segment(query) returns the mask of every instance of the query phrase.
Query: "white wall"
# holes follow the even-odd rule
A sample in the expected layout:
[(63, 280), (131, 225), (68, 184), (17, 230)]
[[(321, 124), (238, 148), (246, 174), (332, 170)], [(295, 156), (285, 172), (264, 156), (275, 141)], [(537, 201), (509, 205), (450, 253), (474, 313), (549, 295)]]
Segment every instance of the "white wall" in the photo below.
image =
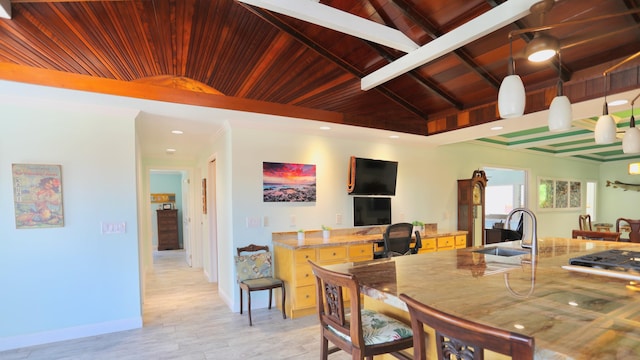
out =
[(617, 181), (633, 184), (640, 185), (640, 175), (628, 175), (628, 164), (632, 162), (636, 162), (640, 161), (640, 155), (634, 158), (626, 161), (620, 161), (603, 164), (600, 168), (600, 178), (597, 189), (598, 194), (596, 207), (597, 209), (596, 217), (598, 222), (610, 223), (615, 225), (616, 219), (621, 217), (633, 219), (640, 219), (640, 191), (635, 191), (631, 190), (625, 191), (619, 188), (606, 187), (607, 180), (612, 182)]
[[(221, 275), (219, 286), (233, 310), (238, 311), (238, 293), (233, 265), (234, 248), (254, 243), (271, 245), (271, 232), (294, 231), (298, 229), (317, 230), (324, 224), (336, 228), (353, 226), (352, 199), (346, 192), (348, 162), (350, 155), (378, 159), (398, 161), (397, 195), (392, 198), (392, 222), (419, 220), (438, 224), (440, 231), (455, 230), (457, 222), (457, 179), (469, 178), (475, 169), (487, 166), (523, 168), (529, 171), (529, 191), (528, 202), (538, 217), (538, 232), (540, 236), (569, 236), (581, 211), (537, 211), (535, 182), (538, 176), (568, 178), (584, 180), (598, 178), (599, 164), (518, 152), (510, 152), (483, 145), (461, 144), (432, 148), (403, 145), (401, 140), (394, 144), (366, 142), (332, 137), (330, 133), (323, 132), (319, 135), (297, 134), (240, 128), (231, 130), (231, 159), (226, 158), (227, 148), (215, 148), (224, 155), (219, 170), (219, 193), (224, 195), (219, 201), (222, 207), (220, 216), (225, 228), (220, 238)], [(317, 201), (313, 203), (266, 203), (262, 201), (262, 165), (263, 161), (315, 164), (317, 173)], [(268, 218), (268, 227), (247, 227), (247, 217)], [(252, 298), (255, 307), (266, 306), (266, 297)], [(336, 224), (336, 214), (342, 214), (343, 224)], [(295, 226), (291, 221), (295, 216)], [(226, 229), (228, 223), (232, 228)]]
[[(108, 109), (93, 113), (77, 104), (50, 103), (33, 98), (21, 98), (12, 95), (6, 84), (2, 83), (0, 101), (3, 111), (3, 128), (0, 135), (0, 212), (3, 216), (0, 222), (0, 287), (0, 350), (140, 327), (142, 323), (140, 300), (140, 287), (136, 208), (136, 163), (134, 119), (137, 112)], [(58, 164), (62, 166), (62, 183), (64, 214), (64, 228), (15, 229), (11, 163)], [(101, 222), (126, 222), (126, 234), (101, 235)]]

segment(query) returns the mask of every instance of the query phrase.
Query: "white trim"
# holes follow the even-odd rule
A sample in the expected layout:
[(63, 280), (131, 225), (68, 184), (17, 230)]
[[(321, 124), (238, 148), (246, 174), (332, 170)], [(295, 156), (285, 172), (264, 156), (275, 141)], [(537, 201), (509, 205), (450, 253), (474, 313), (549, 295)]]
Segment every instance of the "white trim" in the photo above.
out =
[(540, 0), (510, 0), (473, 19), (453, 30), (437, 38), (416, 50), (407, 54), (393, 62), (366, 76), (361, 81), (361, 90), (368, 90), (451, 52), (477, 39), (493, 32), (524, 17), (530, 13), (530, 7)]
[(87, 337), (135, 329), (142, 328), (142, 317), (131, 318), (106, 322), (59, 329), (55, 330), (5, 338), (0, 338), (0, 351), (10, 350), (20, 348), (56, 342)]
[(400, 31), (350, 13), (321, 4), (313, 0), (238, 0), (238, 1), (292, 17), (327, 28), (390, 47), (407, 53), (415, 50), (420, 47), (408, 37)]
[(11, 19), (12, 16), (11, 11), (11, 1), (9, 0), (0, 0), (0, 18), (9, 19)]

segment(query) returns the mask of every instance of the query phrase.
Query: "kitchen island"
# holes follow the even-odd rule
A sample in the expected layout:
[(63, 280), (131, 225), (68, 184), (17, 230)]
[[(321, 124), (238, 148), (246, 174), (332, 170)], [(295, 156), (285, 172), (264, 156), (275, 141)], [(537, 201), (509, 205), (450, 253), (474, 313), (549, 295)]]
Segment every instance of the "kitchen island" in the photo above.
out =
[[(355, 274), (360, 282), (366, 305), (396, 316), (408, 317), (406, 306), (398, 297), (401, 292), (443, 311), (478, 322), (535, 337), (536, 345), (536, 359), (640, 359), (640, 294), (632, 281), (566, 270), (562, 267), (572, 258), (610, 249), (619, 249), (640, 251), (640, 244), (553, 238), (540, 238), (538, 257), (534, 262), (528, 254), (513, 256), (497, 256), (476, 252), (481, 248), (469, 248), (399, 257), (374, 261), (346, 263), (324, 266), (331, 270)], [(501, 243), (500, 247), (520, 249), (520, 241)], [(435, 348), (429, 345), (430, 354), (435, 357)]]

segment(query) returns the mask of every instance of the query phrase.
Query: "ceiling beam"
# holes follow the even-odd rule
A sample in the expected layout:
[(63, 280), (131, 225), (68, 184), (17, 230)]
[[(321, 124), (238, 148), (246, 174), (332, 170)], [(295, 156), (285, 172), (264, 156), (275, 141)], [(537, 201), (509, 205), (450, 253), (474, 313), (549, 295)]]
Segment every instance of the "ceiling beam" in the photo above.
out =
[[(245, 8), (258, 16), (280, 30), (288, 34), (305, 46), (313, 50), (321, 56), (338, 66), (342, 69), (360, 79), (364, 75), (363, 73), (328, 50), (307, 37), (299, 31), (282, 21), (269, 11), (259, 7), (255, 7), (247, 4), (240, 4)], [(428, 115), (411, 103), (407, 101), (385, 86), (382, 86), (377, 89), (385, 96), (410, 112), (427, 121)], [(375, 45), (371, 43), (369, 45)]]
[(505, 26), (529, 14), (531, 6), (539, 0), (509, 0), (430, 42), (416, 50), (407, 54), (390, 64), (364, 77), (361, 81), (361, 88), (366, 91), (381, 84), (451, 52), (465, 45)]
[(0, 0), (0, 18), (9, 19), (11, 19), (11, 0)]
[[(407, 0), (393, 0), (390, 2), (403, 12), (403, 14), (415, 23), (433, 39), (435, 39), (443, 35), (431, 21), (415, 10), (415, 7), (409, 4)], [(453, 55), (457, 57), (469, 70), (475, 73), (483, 80), (496, 89), (498, 89), (500, 85), (500, 81), (478, 64), (468, 52), (461, 48), (460, 48), (453, 51)]]
[(352, 14), (316, 2), (312, 0), (237, 0), (241, 2), (295, 18), (344, 33), (363, 39), (387, 46), (407, 53), (416, 50), (419, 46), (403, 33), (397, 30)]

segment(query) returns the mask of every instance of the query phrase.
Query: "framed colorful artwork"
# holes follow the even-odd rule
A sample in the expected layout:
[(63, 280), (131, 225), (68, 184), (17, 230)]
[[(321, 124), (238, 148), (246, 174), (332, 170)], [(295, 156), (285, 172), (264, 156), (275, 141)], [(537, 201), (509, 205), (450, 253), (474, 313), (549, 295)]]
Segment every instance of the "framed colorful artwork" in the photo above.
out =
[(316, 165), (305, 164), (285, 163), (263, 162), (263, 202), (316, 202)]
[(62, 191), (61, 165), (16, 164), (12, 164), (13, 185), (14, 189), (15, 220), (17, 229), (60, 227), (64, 226)]

